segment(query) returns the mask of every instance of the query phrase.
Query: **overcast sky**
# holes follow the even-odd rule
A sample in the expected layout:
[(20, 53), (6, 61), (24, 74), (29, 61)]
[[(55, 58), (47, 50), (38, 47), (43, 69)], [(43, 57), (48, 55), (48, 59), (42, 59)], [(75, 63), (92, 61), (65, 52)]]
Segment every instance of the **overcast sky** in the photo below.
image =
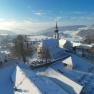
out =
[(11, 30), (17, 32), (30, 32), (44, 30), (49, 27), (51, 27), (55, 25), (55, 21), (58, 21), (59, 25), (65, 25), (88, 24), (93, 24), (94, 22), (94, 0), (0, 0), (0, 29), (7, 30)]

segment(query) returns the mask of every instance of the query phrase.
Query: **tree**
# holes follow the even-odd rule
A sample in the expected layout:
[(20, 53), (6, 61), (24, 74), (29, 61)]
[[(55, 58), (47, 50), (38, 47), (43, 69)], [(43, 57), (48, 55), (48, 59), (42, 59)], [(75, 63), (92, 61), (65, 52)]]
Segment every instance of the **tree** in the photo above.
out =
[(15, 40), (15, 50), (18, 57), (19, 58), (23, 60), (25, 63), (26, 61), (26, 57), (24, 47), (24, 37), (22, 35), (18, 35), (16, 39)]
[(43, 60), (41, 61), (45, 60), (45, 62), (51, 61), (51, 55), (48, 48), (41, 48), (40, 51), (40, 58)]
[(45, 51), (45, 56), (46, 62), (47, 62), (51, 61), (51, 57), (52, 59), (50, 52), (48, 48), (46, 48)]

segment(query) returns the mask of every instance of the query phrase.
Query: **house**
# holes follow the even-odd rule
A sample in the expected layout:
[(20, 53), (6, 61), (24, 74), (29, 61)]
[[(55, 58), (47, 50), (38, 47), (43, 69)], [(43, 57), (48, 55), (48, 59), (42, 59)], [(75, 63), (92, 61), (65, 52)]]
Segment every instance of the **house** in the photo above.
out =
[(69, 51), (72, 51), (72, 46), (73, 48), (72, 42), (64, 39), (60, 39), (59, 42), (59, 47)]
[(83, 57), (87, 57), (87, 58), (92, 56), (92, 47), (93, 49), (92, 45), (83, 44), (79, 43), (73, 43), (73, 52), (78, 55)]

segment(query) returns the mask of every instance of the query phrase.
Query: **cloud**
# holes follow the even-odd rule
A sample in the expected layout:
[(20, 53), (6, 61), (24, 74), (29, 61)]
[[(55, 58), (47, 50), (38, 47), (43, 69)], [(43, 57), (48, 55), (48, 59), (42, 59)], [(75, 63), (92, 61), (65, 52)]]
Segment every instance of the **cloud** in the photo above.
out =
[(31, 33), (35, 33), (39, 31), (41, 31), (54, 26), (54, 23), (52, 22), (34, 22), (30, 20), (16, 21), (18, 20), (9, 20), (11, 21), (7, 20), (2, 20), (4, 21), (0, 21), (0, 30), (8, 30), (12, 31), (16, 33), (23, 33), (21, 34), (26, 33), (24, 34)]
[(42, 16), (44, 14), (40, 12), (34, 12), (36, 13), (32, 13), (38, 16)]
[(93, 24), (94, 17), (92, 16), (79, 16), (81, 17), (74, 16), (68, 17), (70, 16), (65, 17), (59, 16), (55, 17), (54, 19), (54, 16), (52, 20), (51, 18), (50, 21), (45, 20), (47, 21), (43, 22), (45, 21), (35, 21), (31, 19), (33, 18), (26, 18), (26, 20), (22, 20), (10, 19), (4, 19), (0, 18), (0, 30), (8, 30), (18, 33), (26, 33), (24, 34), (29, 33), (34, 33), (45, 30), (51, 27), (54, 27), (55, 25), (55, 21), (58, 21), (59, 26), (65, 25), (69, 25), (82, 24)]
[(5, 19), (1, 18), (0, 17), (0, 21), (3, 21)]
[(45, 12), (41, 10), (38, 11), (32, 11), (32, 14), (39, 16), (42, 16), (47, 13), (43, 13)]

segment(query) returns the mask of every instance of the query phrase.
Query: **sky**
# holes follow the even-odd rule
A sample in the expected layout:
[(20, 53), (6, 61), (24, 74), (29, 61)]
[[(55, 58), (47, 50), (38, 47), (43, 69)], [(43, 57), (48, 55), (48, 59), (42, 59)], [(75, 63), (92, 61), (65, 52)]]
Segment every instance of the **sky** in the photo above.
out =
[(34, 32), (44, 30), (51, 27), (55, 26), (55, 24), (56, 20), (59, 24), (60, 25), (74, 25), (85, 24), (87, 25), (94, 24), (94, 0), (0, 0), (0, 29), (6, 30), (10, 30), (16, 32), (22, 32), (20, 33), (27, 32)]

